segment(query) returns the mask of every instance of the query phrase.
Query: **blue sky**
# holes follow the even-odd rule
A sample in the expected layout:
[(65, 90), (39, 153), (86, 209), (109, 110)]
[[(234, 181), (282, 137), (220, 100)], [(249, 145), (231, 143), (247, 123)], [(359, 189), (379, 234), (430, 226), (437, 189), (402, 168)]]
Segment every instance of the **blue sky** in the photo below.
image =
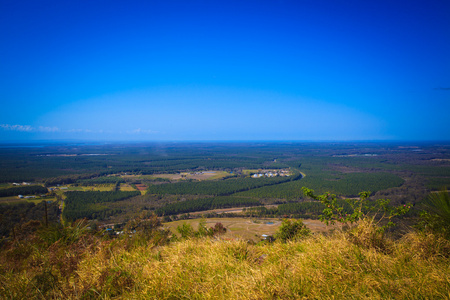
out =
[(20, 140), (24, 141), (69, 139), (88, 140), (347, 140), (450, 140), (450, 80), (450, 2), (446, 0), (422, 1), (224, 1), (30, 1), (0, 0), (0, 99), (3, 107), (0, 113), (0, 137), (2, 141)]

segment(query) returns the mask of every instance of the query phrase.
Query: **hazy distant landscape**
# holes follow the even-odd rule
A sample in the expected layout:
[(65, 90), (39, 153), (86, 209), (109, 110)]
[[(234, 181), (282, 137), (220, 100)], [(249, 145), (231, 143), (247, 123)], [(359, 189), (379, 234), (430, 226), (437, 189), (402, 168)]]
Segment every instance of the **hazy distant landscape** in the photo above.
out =
[[(317, 218), (321, 211), (320, 207), (307, 207), (311, 202), (306, 201), (301, 188), (305, 186), (319, 193), (330, 192), (342, 197), (357, 197), (360, 191), (371, 191), (373, 199), (388, 198), (396, 204), (414, 203), (419, 204), (431, 191), (437, 191), (450, 184), (450, 146), (445, 143), (343, 143), (257, 142), (237, 143), (223, 142), (219, 143), (100, 144), (96, 145), (66, 144), (29, 145), (25, 147), (6, 145), (1, 149), (1, 193), (0, 203), (7, 206), (22, 205), (44, 201), (55, 203), (62, 208), (61, 218), (70, 221), (85, 218), (99, 223), (122, 223), (142, 211), (153, 212), (168, 221), (189, 217), (189, 213), (205, 211), (207, 217), (217, 217), (213, 210), (224, 208), (246, 208), (239, 213), (226, 213), (227, 216), (241, 216), (257, 214), (261, 217), (289, 217)], [(29, 188), (37, 186), (45, 191), (35, 191)]]
[[(177, 272), (163, 276), (181, 276), (173, 284), (193, 281), (186, 292), (196, 294), (195, 288), (203, 278), (195, 275), (202, 263), (191, 264), (187, 256), (171, 252), (176, 247), (194, 247), (192, 260), (210, 264), (223, 251), (239, 258), (232, 276), (244, 276), (242, 263), (256, 264), (257, 268), (282, 268), (276, 255), (278, 247), (310, 247), (316, 254), (329, 247), (364, 251), (398, 262), (406, 259), (403, 255), (418, 255), (412, 264), (422, 272), (446, 272), (450, 250), (447, 224), (425, 216), (430, 195), (441, 193), (450, 184), (450, 144), (443, 142), (396, 143), (392, 142), (202, 142), (169, 142), (165, 143), (79, 143), (4, 144), (0, 151), (0, 194), (1, 266), (3, 271), (1, 294), (5, 297), (28, 297), (34, 295), (59, 298), (69, 293), (71, 298), (80, 298), (72, 293), (81, 293), (86, 297), (126, 297), (142, 296), (167, 298), (178, 287), (169, 285), (156, 289), (148, 275), (126, 271), (131, 261), (125, 260), (94, 275), (95, 268), (85, 266), (91, 258), (98, 264), (111, 265), (110, 259), (98, 256), (110, 246), (117, 255), (138, 255), (144, 270), (149, 262), (137, 253), (145, 249), (158, 261), (172, 260), (185, 261), (182, 273), (193, 267), (190, 280)], [(397, 292), (385, 285), (381, 291), (369, 283), (365, 288), (381, 296), (410, 297), (413, 287)], [(428, 280), (426, 294), (441, 295), (449, 291), (449, 284), (443, 284), (448, 273), (438, 281)], [(304, 295), (316, 295), (324, 293), (322, 285), (311, 281)], [(371, 191), (363, 210), (354, 205), (362, 191)], [(319, 194), (328, 193), (337, 195), (314, 199), (304, 193), (303, 186)], [(211, 277), (226, 271), (227, 262), (213, 266)], [(244, 290), (230, 290), (222, 285), (223, 292), (231, 297), (239, 297)], [(333, 213), (330, 220), (338, 223), (328, 226), (324, 219), (331, 204)], [(302, 282), (276, 275), (277, 279), (296, 286)], [(265, 291), (246, 283), (258, 295), (269, 295)], [(406, 267), (402, 267), (401, 282), (410, 276)], [(305, 264), (291, 261), (291, 267), (308, 268)], [(76, 282), (76, 289), (66, 286), (63, 280)], [(333, 245), (325, 246), (321, 236), (326, 236)], [(29, 272), (22, 268), (29, 264), (38, 264)], [(389, 275), (390, 269), (386, 269), (374, 279)], [(289, 287), (282, 295), (297, 294)], [(363, 225), (369, 220), (376, 221), (378, 225)], [(216, 295), (202, 292), (203, 297), (210, 298)], [(213, 251), (204, 258), (205, 247)], [(217, 243), (222, 243), (228, 250), (220, 250)], [(286, 289), (285, 283), (280, 283), (277, 288)], [(398, 225), (391, 228), (387, 220)], [(404, 246), (416, 250), (405, 252)], [(25, 276), (26, 280), (18, 280), (16, 276)], [(112, 287), (104, 278), (115, 282)], [(370, 230), (361, 235), (359, 229)], [(176, 266), (159, 267), (169, 270)], [(427, 269), (417, 266), (427, 263)], [(354, 215), (359, 211), (367, 216)]]
[(0, 7), (0, 299), (449, 299), (450, 293), (450, 129), (448, 118), (450, 107), (450, 1), (334, 1), (327, 0), (239, 1), (115, 1), (27, 1), (1, 0)]

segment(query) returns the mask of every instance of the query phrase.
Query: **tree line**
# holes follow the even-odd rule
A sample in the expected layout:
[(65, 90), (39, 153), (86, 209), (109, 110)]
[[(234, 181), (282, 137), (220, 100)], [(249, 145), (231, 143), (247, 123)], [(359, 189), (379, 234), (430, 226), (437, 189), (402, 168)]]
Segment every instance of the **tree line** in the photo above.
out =
[(249, 190), (264, 186), (274, 185), (289, 181), (298, 179), (302, 175), (298, 174), (296, 176), (286, 177), (256, 178), (234, 178), (216, 181), (193, 181), (181, 182), (169, 184), (153, 185), (149, 187), (147, 193), (152, 194), (176, 194), (181, 195), (185, 194), (198, 195), (209, 195), (218, 196), (229, 195), (237, 192)]
[(3, 189), (0, 189), (0, 197), (5, 197), (21, 195), (26, 195), (43, 194), (48, 193), (48, 189), (42, 186), (38, 185), (33, 185), (31, 186), (21, 186)]
[(156, 210), (156, 214), (159, 216), (168, 215), (173, 215), (192, 212), (199, 211), (203, 211), (221, 208), (241, 207), (246, 206), (252, 206), (261, 205), (262, 203), (258, 200), (248, 198), (232, 197), (223, 196), (221, 197), (216, 197), (190, 200), (174, 203), (169, 204)]
[[(279, 217), (302, 218), (318, 218), (322, 213), (325, 208), (324, 204), (318, 201), (304, 201), (306, 202), (291, 203), (281, 204), (276, 207), (269, 207), (260, 206), (247, 208), (243, 210), (243, 215), (250, 217)], [(343, 211), (345, 213), (351, 213), (351, 206), (344, 200), (338, 200), (339, 205), (340, 205), (344, 208)]]
[(330, 192), (340, 195), (350, 197), (358, 195), (359, 191), (366, 190), (373, 192), (399, 186), (405, 181), (401, 178), (394, 174), (383, 172), (365, 173), (333, 174), (329, 172), (319, 172), (307, 172), (307, 176), (300, 181), (295, 181), (283, 183), (278, 185), (266, 186), (238, 193), (236, 196), (263, 198), (288, 199), (289, 200), (304, 198), (301, 188), (303, 186), (308, 186), (321, 193)]

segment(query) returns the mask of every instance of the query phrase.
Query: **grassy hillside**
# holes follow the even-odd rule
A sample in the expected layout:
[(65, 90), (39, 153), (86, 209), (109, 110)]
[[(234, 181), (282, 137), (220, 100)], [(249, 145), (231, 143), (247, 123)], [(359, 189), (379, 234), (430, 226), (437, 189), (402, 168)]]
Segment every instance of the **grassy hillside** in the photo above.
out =
[(162, 233), (154, 232), (151, 239), (144, 240), (135, 238), (111, 239), (87, 233), (79, 226), (73, 226), (62, 231), (38, 230), (32, 235), (3, 249), (0, 256), (0, 298), (11, 299), (50, 299), (54, 298), (75, 299), (294, 299), (443, 299), (450, 297), (450, 275), (449, 242), (432, 235), (412, 233), (395, 242), (385, 239), (381, 241), (383, 248), (372, 247), (370, 243), (363, 243), (347, 234), (338, 233), (328, 236), (317, 234), (298, 241), (252, 244), (239, 240), (226, 240), (222, 238), (196, 238), (166, 243)]

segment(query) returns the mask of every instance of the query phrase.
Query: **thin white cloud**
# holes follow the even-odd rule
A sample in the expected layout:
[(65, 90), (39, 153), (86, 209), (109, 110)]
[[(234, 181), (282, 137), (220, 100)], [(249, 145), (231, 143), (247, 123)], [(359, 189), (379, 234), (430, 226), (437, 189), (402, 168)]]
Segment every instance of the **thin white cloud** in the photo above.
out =
[(49, 127), (39, 126), (37, 131), (42, 132), (57, 132), (61, 130), (57, 127)]
[(79, 129), (70, 129), (61, 131), (61, 132), (70, 133), (104, 133), (105, 131), (101, 129), (99, 130), (86, 129), (82, 129), (78, 128)]
[(123, 131), (106, 130), (102, 129), (95, 130), (87, 128), (85, 129), (76, 128), (70, 129), (61, 129), (55, 126), (42, 126), (34, 127), (30, 125), (21, 125), (17, 124), (13, 125), (9, 124), (0, 124), (0, 130), (7, 131), (23, 132), (36, 133), (38, 132), (43, 133), (64, 133), (87, 134), (99, 134), (103, 135), (108, 134), (117, 134), (140, 135), (144, 135), (155, 134), (160, 133), (157, 131), (146, 129), (139, 128), (131, 130)]
[(138, 128), (130, 131), (128, 131), (125, 133), (132, 134), (154, 134), (159, 132), (151, 130)]
[(28, 125), (16, 125), (4, 124), (0, 124), (0, 126), (3, 130), (12, 131), (29, 132), (34, 131), (34, 129), (32, 126)]
[(70, 129), (65, 132), (71, 133), (74, 133), (85, 132), (85, 130), (81, 129)]
[(29, 132), (58, 132), (61, 130), (57, 127), (48, 127), (44, 126), (34, 127), (29, 125), (25, 125), (13, 124), (15, 125), (7, 124), (0, 124), (0, 128), (6, 131), (10, 131)]

